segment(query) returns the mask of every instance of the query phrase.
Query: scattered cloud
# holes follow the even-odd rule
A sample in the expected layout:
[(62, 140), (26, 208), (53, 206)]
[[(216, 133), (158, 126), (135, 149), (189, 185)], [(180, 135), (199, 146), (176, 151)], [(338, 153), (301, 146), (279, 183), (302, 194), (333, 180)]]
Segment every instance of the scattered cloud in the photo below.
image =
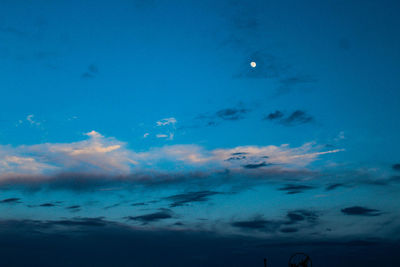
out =
[(233, 107), (221, 109), (215, 112), (211, 113), (207, 113), (201, 114), (195, 118), (196, 120), (201, 121), (205, 124), (202, 126), (215, 126), (219, 124), (224, 121), (236, 121), (244, 119), (245, 117), (251, 110), (244, 107), (243, 103), (239, 103), (239, 104)]
[(337, 183), (333, 184), (326, 186), (325, 190), (328, 191), (330, 191), (336, 189), (336, 188), (346, 186), (342, 183)]
[(287, 194), (295, 194), (302, 193), (308, 190), (314, 189), (314, 187), (313, 186), (303, 185), (292, 184), (288, 184), (284, 187), (277, 189), (281, 191), (286, 191)]
[(157, 126), (164, 126), (171, 125), (175, 125), (177, 122), (176, 118), (172, 117), (168, 118), (165, 118), (158, 121), (156, 123)]
[(169, 207), (176, 207), (185, 205), (189, 203), (198, 202), (205, 202), (209, 200), (209, 197), (217, 194), (221, 194), (219, 192), (209, 191), (200, 191), (196, 192), (191, 192), (180, 194), (175, 195), (164, 198), (165, 200), (172, 201), (172, 202)]
[(137, 216), (130, 216), (126, 217), (126, 219), (135, 221), (139, 221), (143, 223), (144, 224), (146, 224), (159, 221), (168, 219), (173, 218), (172, 213), (170, 210), (166, 209), (162, 209), (161, 211), (153, 213)]
[(6, 198), (8, 199), (4, 199), (0, 201), (0, 204), (12, 204), (21, 203), (20, 198)]
[(159, 138), (165, 138), (167, 140), (173, 140), (174, 136), (174, 134), (172, 133), (168, 133), (170, 134), (157, 134), (156, 137)]
[(248, 169), (255, 169), (268, 166), (271, 165), (266, 163), (267, 162), (260, 162), (262, 163), (254, 164), (249, 164), (243, 165), (243, 168)]
[(278, 110), (272, 113), (271, 113), (264, 117), (264, 120), (267, 120), (274, 121), (286, 126), (293, 126), (310, 123), (314, 122), (314, 118), (306, 113), (306, 112), (301, 110), (297, 110), (293, 112), (286, 116), (285, 117), (284, 113)]
[(259, 215), (250, 220), (236, 221), (231, 223), (232, 227), (238, 228), (245, 231), (257, 231), (269, 233), (281, 232), (284, 233), (293, 233), (297, 232), (301, 229), (307, 228), (311, 228), (317, 225), (319, 216), (316, 212), (309, 210), (301, 209), (303, 210), (295, 210), (287, 212), (286, 217), (280, 220), (267, 220)]
[(244, 114), (245, 114), (249, 112), (249, 110), (242, 108), (229, 108), (225, 109), (222, 109), (216, 112), (215, 116), (223, 120), (239, 120), (243, 118)]

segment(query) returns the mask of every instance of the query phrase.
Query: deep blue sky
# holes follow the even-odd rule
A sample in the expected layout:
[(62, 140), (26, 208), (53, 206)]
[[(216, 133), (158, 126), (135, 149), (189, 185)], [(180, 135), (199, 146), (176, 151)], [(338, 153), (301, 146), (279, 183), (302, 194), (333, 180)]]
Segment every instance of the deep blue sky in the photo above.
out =
[(145, 236), (148, 231), (208, 232), (226, 238), (265, 238), (282, 243), (299, 240), (325, 242), (343, 248), (335, 240), (381, 240), (385, 242), (398, 242), (400, 233), (399, 213), (400, 147), (398, 140), (400, 129), (400, 22), (397, 1), (103, 1), (2, 1), (0, 7), (0, 210), (5, 235), (16, 224), (47, 234), (57, 233), (67, 227), (89, 227), (93, 225), (116, 228), (132, 229)]

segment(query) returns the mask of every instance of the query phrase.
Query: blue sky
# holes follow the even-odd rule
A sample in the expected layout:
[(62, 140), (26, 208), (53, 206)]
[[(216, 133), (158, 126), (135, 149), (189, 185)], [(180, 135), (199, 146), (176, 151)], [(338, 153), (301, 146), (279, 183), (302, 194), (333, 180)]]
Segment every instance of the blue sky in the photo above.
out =
[(212, 1), (2, 1), (0, 11), (0, 211), (3, 222), (35, 220), (56, 222), (61, 219), (73, 222), (89, 218), (116, 223), (142, 231), (161, 229), (171, 231), (208, 231), (226, 236), (330, 240), (343, 238), (399, 240), (399, 209), (400, 145), (398, 141), (400, 102), (400, 43), (397, 1)]

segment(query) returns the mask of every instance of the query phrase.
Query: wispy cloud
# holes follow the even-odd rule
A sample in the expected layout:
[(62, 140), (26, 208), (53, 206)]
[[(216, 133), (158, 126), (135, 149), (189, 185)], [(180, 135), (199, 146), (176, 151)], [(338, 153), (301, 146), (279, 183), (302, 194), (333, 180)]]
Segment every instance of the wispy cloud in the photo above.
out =
[(176, 118), (172, 117), (168, 118), (165, 118), (158, 121), (156, 123), (157, 126), (164, 126), (171, 125), (175, 125), (177, 122)]

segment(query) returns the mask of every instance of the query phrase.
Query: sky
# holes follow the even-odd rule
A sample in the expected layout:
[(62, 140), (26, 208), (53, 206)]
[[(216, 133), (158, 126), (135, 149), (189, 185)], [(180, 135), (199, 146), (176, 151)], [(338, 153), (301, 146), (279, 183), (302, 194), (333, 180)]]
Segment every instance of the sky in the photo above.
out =
[(272, 266), (283, 266), (294, 252), (307, 252), (318, 266), (350, 266), (363, 262), (363, 266), (396, 266), (393, 254), (400, 246), (400, 144), (397, 139), (400, 128), (400, 22), (398, 1), (332, 1), (262, 1), (254, 0), (188, 1), (132, 0), (96, 1), (0, 0), (0, 237), (0, 254), (10, 266), (23, 266), (28, 263), (51, 267), (61, 257), (65, 266), (109, 265), (130, 266), (153, 266), (162, 263), (168, 266), (261, 266), (263, 258), (272, 259)]

